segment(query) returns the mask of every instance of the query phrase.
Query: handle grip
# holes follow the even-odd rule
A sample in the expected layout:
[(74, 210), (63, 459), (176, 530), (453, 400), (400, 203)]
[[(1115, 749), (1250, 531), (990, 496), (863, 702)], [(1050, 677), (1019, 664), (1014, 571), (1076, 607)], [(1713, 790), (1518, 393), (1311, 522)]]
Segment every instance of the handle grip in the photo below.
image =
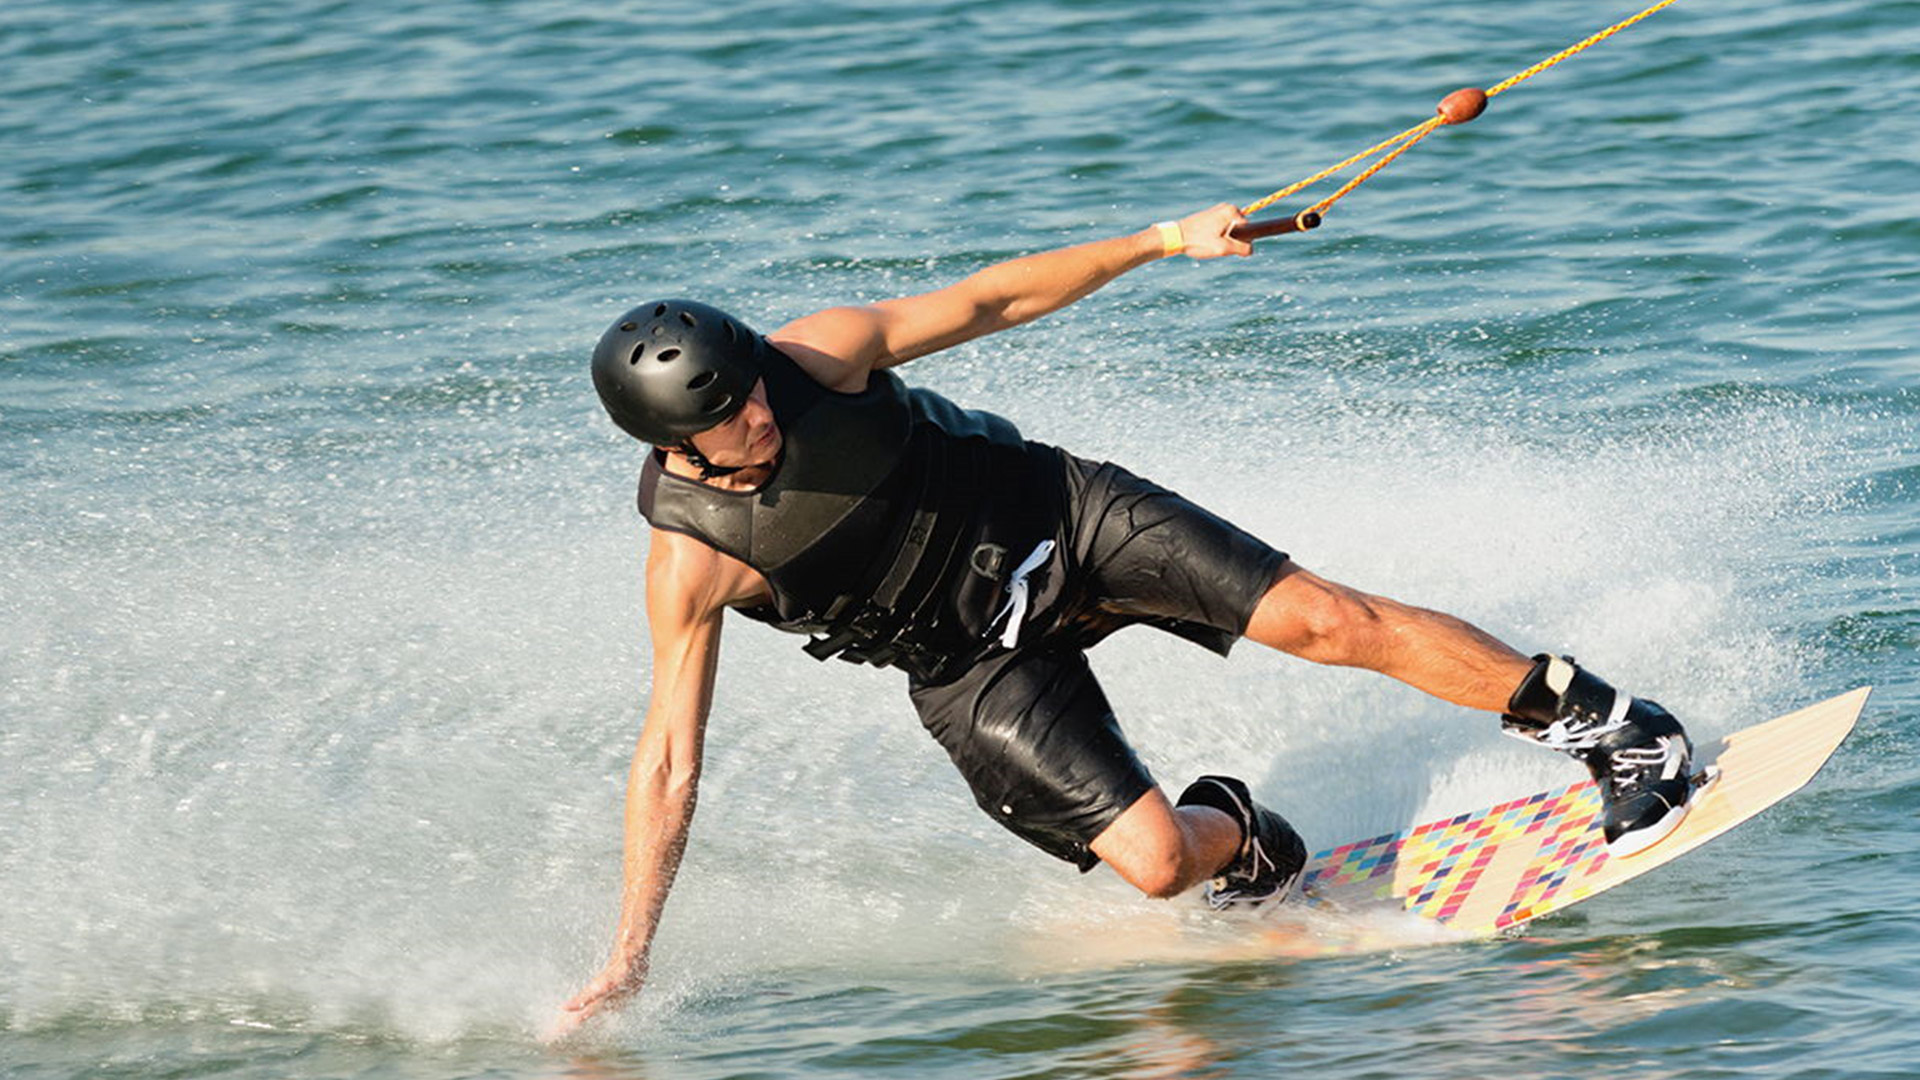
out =
[(1311, 210), (1305, 210), (1291, 217), (1271, 219), (1237, 226), (1228, 233), (1234, 239), (1249, 242), (1263, 238), (1310, 230), (1318, 227), (1321, 223), (1321, 215)]

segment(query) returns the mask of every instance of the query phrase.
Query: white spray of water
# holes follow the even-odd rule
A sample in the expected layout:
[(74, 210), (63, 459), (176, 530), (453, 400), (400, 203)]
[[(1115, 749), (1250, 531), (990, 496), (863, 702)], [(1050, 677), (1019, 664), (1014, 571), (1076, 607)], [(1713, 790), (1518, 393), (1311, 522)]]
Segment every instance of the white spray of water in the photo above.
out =
[[(19, 547), (6, 569), (5, 750), (0, 1006), (18, 1028), (74, 1014), (371, 1027), (434, 1040), (487, 1029), (530, 1031), (601, 963), (616, 900), (621, 786), (646, 682), (639, 571), (644, 541), (627, 502), (631, 453), (596, 434), (570, 451), (524, 462), (504, 489), (496, 472), (456, 473), (385, 502), (372, 536), (334, 527), (323, 546), (298, 539), (301, 526), (368, 506), (351, 484), (316, 488), (310, 505), (281, 506), (293, 539), (167, 519)], [(1779, 407), (1610, 427), (1516, 397), (1449, 406), (1446, 371), (1400, 380), (1425, 398), (1368, 385), (1377, 374), (1328, 356), (1318, 376), (1254, 384), (1242, 395), (1114, 370), (1057, 335), (1034, 333), (1010, 354), (969, 351), (920, 377), (1082, 453), (1113, 457), (1247, 525), (1322, 574), (1469, 618), (1525, 650), (1569, 651), (1631, 690), (1664, 700), (1709, 737), (1797, 699), (1797, 655), (1773, 628), (1768, 559), (1803, 542), (1794, 519), (1825, 488), (1815, 424)], [(939, 749), (918, 730), (897, 674), (814, 664), (784, 636), (738, 622), (729, 626), (699, 817), (638, 1022), (720, 985), (818, 968), (875, 977), (923, 966), (1018, 968), (1064, 909), (1123, 928), (1145, 905), (1104, 870), (1085, 879), (1027, 848), (979, 814)], [(1576, 765), (1497, 737), (1495, 723), (1367, 674), (1318, 668), (1245, 646), (1228, 662), (1143, 629), (1104, 644), (1094, 662), (1143, 757), (1169, 787), (1203, 771), (1240, 772), (1320, 847), (1573, 779)], [(418, 462), (359, 460), (359, 480)]]

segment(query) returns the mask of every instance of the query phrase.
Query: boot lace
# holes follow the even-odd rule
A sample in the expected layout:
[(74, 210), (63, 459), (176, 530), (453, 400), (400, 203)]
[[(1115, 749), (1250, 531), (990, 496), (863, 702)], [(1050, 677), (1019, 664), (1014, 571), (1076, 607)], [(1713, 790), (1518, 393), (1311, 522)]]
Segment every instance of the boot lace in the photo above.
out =
[(1611, 753), (1609, 764), (1616, 790), (1628, 790), (1642, 786), (1653, 780), (1669, 778), (1667, 774), (1676, 771), (1667, 767), (1679, 760), (1672, 740), (1662, 737), (1652, 745), (1624, 748)]
[(1531, 736), (1535, 741), (1553, 750), (1572, 752), (1590, 749), (1596, 745), (1603, 736), (1627, 727), (1629, 723), (1621, 709), (1618, 717), (1604, 717), (1597, 713), (1584, 710), (1577, 710), (1559, 719)]
[[(1205, 891), (1205, 900), (1213, 910), (1221, 910), (1247, 900), (1263, 901), (1272, 897), (1285, 895), (1300, 876), (1299, 872), (1275, 884), (1272, 888), (1256, 892), (1243, 886), (1259, 880), (1262, 875), (1278, 867), (1265, 850), (1257, 836), (1249, 835), (1246, 857), (1250, 865), (1244, 870), (1212, 879)], [(1247, 826), (1251, 831), (1254, 826), (1250, 821)]]

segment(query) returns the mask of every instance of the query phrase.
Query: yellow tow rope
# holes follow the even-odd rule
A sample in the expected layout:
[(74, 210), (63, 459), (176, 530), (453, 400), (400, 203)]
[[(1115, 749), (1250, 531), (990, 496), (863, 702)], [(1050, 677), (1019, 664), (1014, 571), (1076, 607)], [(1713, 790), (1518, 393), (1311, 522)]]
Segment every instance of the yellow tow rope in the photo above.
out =
[(1316, 228), (1322, 215), (1334, 204), (1439, 127), (1468, 122), (1482, 113), (1488, 99), (1505, 91), (1677, 2), (1677, 0), (1660, 0), (1645, 10), (1594, 34), (1487, 89), (1467, 88), (1450, 93), (1440, 104), (1437, 115), (1332, 166), (1278, 190), (1243, 208), (1242, 212), (1250, 216), (1319, 181), (1378, 154), (1385, 154), (1331, 195), (1290, 218), (1250, 224), (1234, 231), (1236, 236), (1246, 239)]

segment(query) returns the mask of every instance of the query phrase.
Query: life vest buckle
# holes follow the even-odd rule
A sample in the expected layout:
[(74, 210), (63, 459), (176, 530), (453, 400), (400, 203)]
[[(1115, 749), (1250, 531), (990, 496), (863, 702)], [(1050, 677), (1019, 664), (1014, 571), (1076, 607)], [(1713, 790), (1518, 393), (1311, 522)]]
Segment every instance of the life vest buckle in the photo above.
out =
[(970, 566), (976, 573), (993, 580), (999, 580), (1006, 566), (1008, 548), (991, 542), (978, 544), (973, 550), (970, 557)]

